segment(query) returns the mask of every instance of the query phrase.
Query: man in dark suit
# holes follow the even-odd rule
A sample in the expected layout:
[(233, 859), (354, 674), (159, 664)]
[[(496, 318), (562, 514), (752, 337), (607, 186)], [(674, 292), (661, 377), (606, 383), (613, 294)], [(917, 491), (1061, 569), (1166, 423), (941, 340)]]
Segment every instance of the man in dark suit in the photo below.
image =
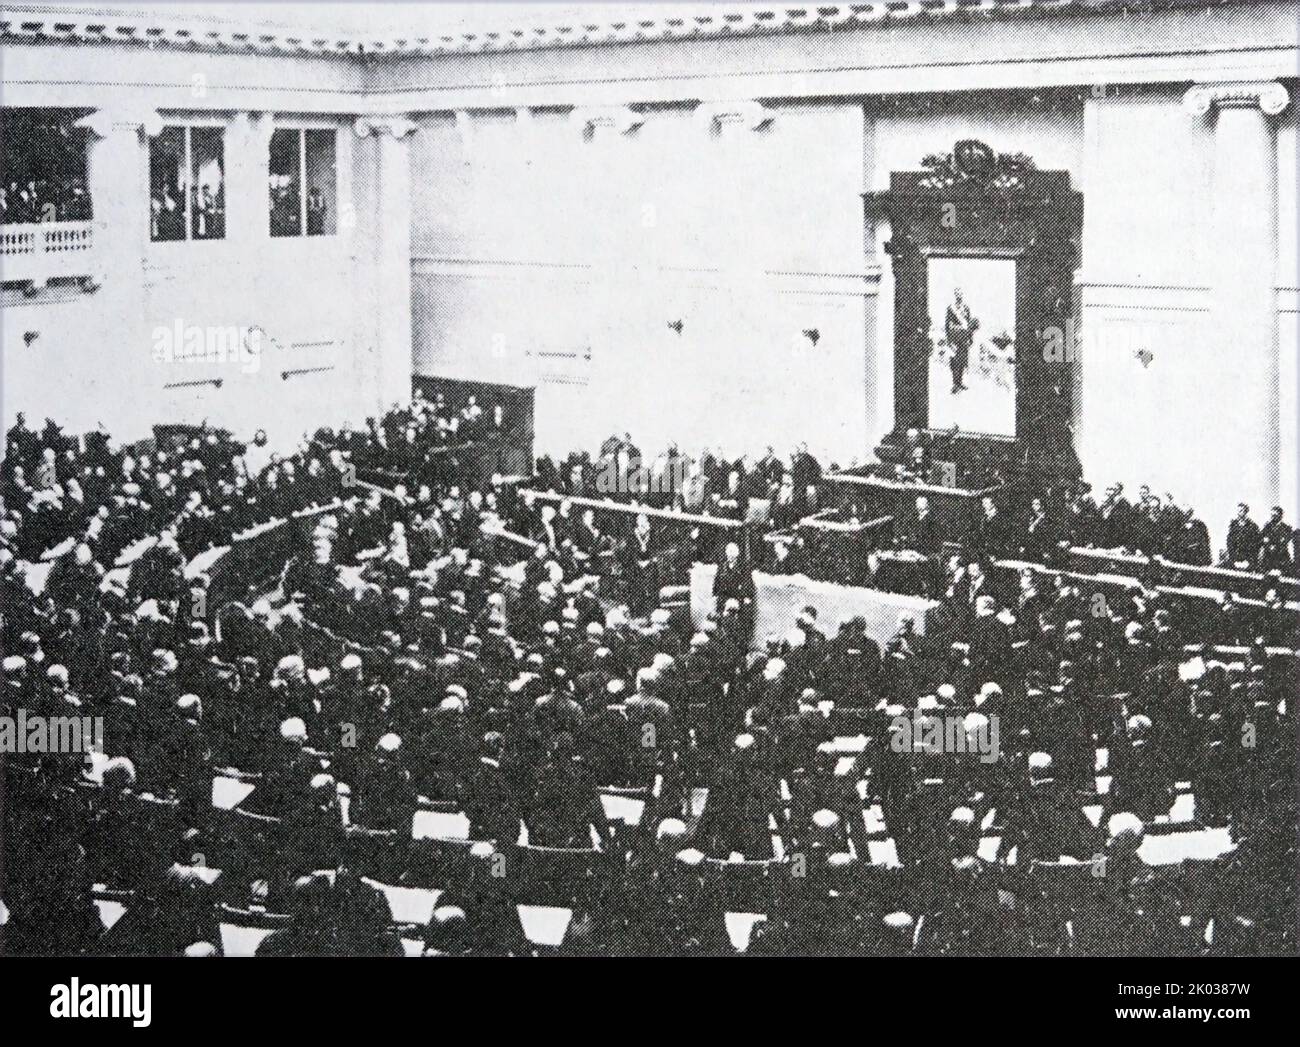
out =
[(1215, 643), (1232, 646), (1242, 643), (1249, 628), (1248, 616), (1232, 592), (1225, 592), (1214, 614), (1210, 619), (1212, 624), (1207, 634)]
[(1181, 562), (1194, 565), (1208, 566), (1212, 562), (1210, 536), (1205, 523), (1188, 510), (1184, 517), (1183, 523), (1176, 540), (1178, 548), (1178, 558)]
[(1049, 518), (1042, 498), (1034, 497), (1031, 504), (1029, 515), (1024, 534), (1020, 544), (1021, 551), (1025, 558), (1037, 562), (1045, 562), (1055, 547), (1057, 539), (1055, 526)]
[(798, 496), (790, 473), (783, 473), (772, 501), (769, 519), (774, 529), (787, 529), (798, 523), (803, 514), (803, 501)]
[(1115, 483), (1108, 491), (1107, 497), (1100, 508), (1100, 543), (1103, 548), (1116, 549), (1130, 549), (1135, 547), (1135, 512), (1131, 504), (1123, 495), (1123, 484)]
[(637, 518), (633, 534), (623, 541), (620, 551), (620, 565), (626, 585), (627, 601), (633, 615), (640, 616), (647, 614), (657, 603), (659, 590), (658, 575), (657, 546), (652, 534), (649, 517), (641, 513)]
[(1066, 530), (1072, 545), (1093, 546), (1099, 544), (1101, 540), (1102, 523), (1099, 509), (1090, 493), (1091, 486), (1085, 483), (1070, 501), (1068, 518)]
[(976, 599), (974, 613), (969, 632), (971, 676), (973, 680), (983, 683), (989, 682), (1006, 683), (1006, 675), (1010, 667), (1012, 652), (1012, 641), (1009, 627), (998, 617), (997, 603), (992, 595), (982, 594)]
[(730, 542), (725, 549), (725, 559), (719, 566), (715, 575), (713, 587), (713, 594), (718, 607), (723, 607), (729, 599), (736, 599), (740, 604), (743, 611), (747, 604), (752, 607), (756, 596), (756, 592), (751, 569), (741, 561), (739, 545)]
[(801, 509), (805, 512), (812, 511), (808, 504), (810, 489), (815, 488), (821, 479), (821, 466), (817, 459), (810, 453), (806, 444), (801, 444), (792, 459), (791, 474), (797, 496), (802, 502)]
[(937, 523), (932, 513), (928, 499), (923, 496), (916, 499), (916, 515), (911, 527), (910, 545), (913, 550), (928, 555), (937, 555), (942, 547), (942, 542)]
[(1291, 543), (1293, 536), (1291, 526), (1283, 519), (1283, 509), (1279, 506), (1275, 506), (1269, 520), (1260, 532), (1260, 547), (1258, 569), (1265, 572), (1277, 570), (1290, 574), (1292, 565)]
[(960, 572), (948, 590), (948, 601), (951, 606), (954, 617), (960, 622), (967, 622), (973, 617), (977, 600), (982, 596), (990, 594), (991, 586), (979, 559), (972, 559)]
[(636, 678), (636, 693), (624, 704), (627, 723), (627, 758), (638, 778), (637, 784), (644, 784), (651, 780), (657, 768), (662, 768), (671, 760), (676, 748), (676, 725), (671, 705), (660, 695), (665, 682), (657, 669), (650, 667), (639, 671)]
[(1011, 551), (1010, 528), (992, 498), (985, 496), (981, 502), (981, 515), (977, 523), (974, 538), (975, 549), (991, 560), (1002, 558)]
[(1260, 529), (1249, 516), (1249, 506), (1241, 502), (1237, 508), (1237, 515), (1229, 525), (1227, 537), (1226, 558), (1227, 565), (1238, 565), (1253, 566), (1258, 558), (1262, 535)]

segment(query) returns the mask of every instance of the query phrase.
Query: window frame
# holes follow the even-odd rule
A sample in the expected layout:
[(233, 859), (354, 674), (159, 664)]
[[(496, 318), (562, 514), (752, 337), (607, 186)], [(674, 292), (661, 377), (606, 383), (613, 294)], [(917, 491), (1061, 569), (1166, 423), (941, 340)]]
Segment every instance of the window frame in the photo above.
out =
[[(344, 143), (348, 141), (339, 123), (328, 119), (294, 118), (275, 119), (266, 147), (266, 173), (270, 174), (271, 139), (277, 131), (293, 132), (297, 137), (298, 216), (300, 232), (293, 234), (275, 234), (271, 232), (271, 212), (267, 208), (265, 234), (272, 242), (291, 242), (301, 240), (338, 240), (342, 237), (343, 224), (341, 219), (345, 194), (351, 188), (342, 175), (345, 169)], [(309, 193), (307, 180), (306, 132), (323, 131), (333, 135), (334, 201), (334, 227), (333, 231), (314, 234), (307, 233), (307, 204)]]
[[(161, 114), (162, 124), (159, 134), (149, 136), (145, 161), (148, 166), (147, 177), (150, 183), (147, 192), (150, 205), (152, 204), (152, 169), (154, 144), (167, 130), (175, 128), (182, 131), (185, 184), (184, 199), (184, 217), (185, 237), (177, 239), (154, 239), (151, 222), (146, 229), (149, 245), (166, 245), (222, 243), (230, 240), (229, 215), (229, 162), (228, 151), (230, 124), (228, 120), (204, 115)], [(221, 237), (194, 237), (193, 232), (192, 196), (194, 187), (190, 183), (193, 178), (193, 158), (192, 133), (194, 129), (215, 130), (220, 133), (221, 149), (222, 193), (225, 204)], [(152, 215), (146, 212), (146, 222), (150, 221)]]

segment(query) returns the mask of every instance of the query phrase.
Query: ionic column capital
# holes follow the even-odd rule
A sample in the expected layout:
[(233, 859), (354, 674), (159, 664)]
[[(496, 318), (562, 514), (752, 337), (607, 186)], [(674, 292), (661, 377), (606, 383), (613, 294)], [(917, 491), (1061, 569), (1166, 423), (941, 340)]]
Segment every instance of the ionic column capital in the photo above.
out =
[(619, 135), (629, 135), (646, 123), (646, 116), (626, 106), (602, 106), (578, 107), (571, 111), (569, 119), (572, 126), (585, 136), (593, 134), (597, 128), (607, 128)]
[(105, 139), (114, 134), (140, 133), (153, 138), (162, 132), (164, 120), (157, 110), (149, 109), (131, 110), (99, 109), (76, 121), (75, 126), (88, 129), (99, 139)]
[(1281, 83), (1274, 81), (1238, 82), (1194, 85), (1183, 96), (1183, 106), (1191, 115), (1203, 116), (1213, 108), (1258, 108), (1264, 115), (1276, 116), (1286, 108), (1290, 101), (1289, 92)]
[(401, 141), (419, 129), (419, 125), (405, 116), (398, 115), (394, 116), (360, 116), (355, 119), (353, 127), (355, 135), (362, 138), (372, 135), (377, 137), (389, 135), (397, 141)]
[(694, 117), (712, 133), (719, 133), (725, 125), (740, 125), (752, 131), (757, 131), (771, 124), (775, 117), (774, 113), (757, 101), (704, 102), (694, 112)]
[(233, 122), (234, 127), (238, 133), (243, 135), (250, 141), (267, 147), (275, 130), (273, 117), (270, 113), (258, 111), (240, 111), (235, 114)]

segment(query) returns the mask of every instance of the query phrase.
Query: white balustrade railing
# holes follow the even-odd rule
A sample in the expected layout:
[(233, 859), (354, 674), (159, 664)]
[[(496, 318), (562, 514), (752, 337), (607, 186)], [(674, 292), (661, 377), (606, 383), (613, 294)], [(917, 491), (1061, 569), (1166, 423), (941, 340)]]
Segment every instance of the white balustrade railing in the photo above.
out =
[(31, 281), (41, 285), (52, 279), (91, 276), (94, 271), (94, 248), (93, 221), (66, 221), (0, 225), (0, 281)]

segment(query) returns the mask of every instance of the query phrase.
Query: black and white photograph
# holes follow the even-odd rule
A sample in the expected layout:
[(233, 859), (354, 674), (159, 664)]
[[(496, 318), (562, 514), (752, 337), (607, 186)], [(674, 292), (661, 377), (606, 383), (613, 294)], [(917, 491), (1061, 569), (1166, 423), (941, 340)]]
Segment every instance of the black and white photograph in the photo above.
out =
[[(802, 6), (757, 3), (49, 2), (0, 9), (0, 676), (0, 955), (15, 958), (303, 957), (908, 958), (944, 982), (955, 958), (1156, 959), (1145, 978), (1113, 977), (1087, 1004), (1109, 1020), (1250, 1020), (1249, 974), (1199, 976), (1199, 965), (1297, 954), (1298, 407), (1300, 2), (1291, 0), (910, 0)], [(148, 1021), (148, 1003), (67, 965), (42, 1013)]]
[(927, 266), (927, 296), (930, 307), (931, 341), (929, 384), (929, 423), (932, 428), (1015, 438), (1015, 261), (1010, 259), (930, 257)]

